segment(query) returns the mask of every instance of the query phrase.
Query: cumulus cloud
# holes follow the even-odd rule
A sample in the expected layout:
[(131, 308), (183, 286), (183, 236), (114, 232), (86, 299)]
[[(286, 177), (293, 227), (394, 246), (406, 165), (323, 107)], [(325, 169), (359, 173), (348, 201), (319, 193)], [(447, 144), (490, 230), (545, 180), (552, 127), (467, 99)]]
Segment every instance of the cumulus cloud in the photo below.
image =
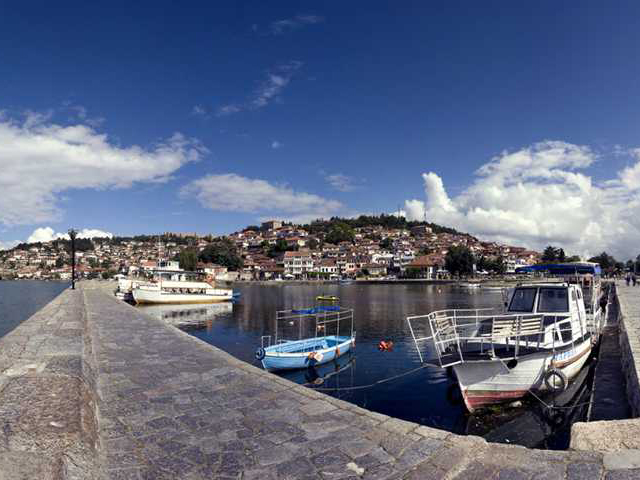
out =
[(328, 217), (336, 214), (344, 207), (340, 202), (309, 193), (296, 191), (287, 185), (277, 185), (261, 179), (253, 179), (229, 173), (227, 174), (209, 175), (193, 181), (182, 188), (180, 194), (184, 198), (195, 197), (201, 205), (212, 210), (257, 213), (261, 212), (274, 217), (284, 217), (293, 221), (297, 221)]
[(233, 103), (224, 105), (218, 108), (216, 114), (218, 116), (225, 116), (237, 113), (246, 110), (257, 110), (265, 107), (277, 99), (282, 92), (289, 84), (294, 74), (304, 63), (294, 60), (289, 62), (279, 64), (270, 70), (266, 72), (266, 77), (260, 84), (251, 97), (244, 104)]
[(106, 120), (102, 117), (93, 117), (89, 116), (87, 108), (81, 105), (73, 104), (67, 101), (66, 105), (69, 110), (74, 113), (77, 118), (84, 123), (90, 126), (95, 128), (100, 126)]
[(640, 153), (636, 154), (637, 163), (622, 170), (615, 179), (598, 184), (587, 174), (587, 170), (599, 157), (591, 148), (558, 141), (547, 141), (513, 152), (503, 152), (477, 170), (475, 180), (458, 195), (452, 198), (448, 194), (441, 178), (434, 172), (422, 174), (426, 200), (406, 200), (404, 209), (409, 220), (428, 220), (469, 232), (482, 238), (540, 249), (549, 244), (561, 246), (568, 252), (589, 256), (604, 250), (625, 259), (636, 256), (640, 251), (637, 240), (640, 236), (640, 218), (637, 214), (640, 203), (638, 184), (640, 177)]
[(96, 189), (127, 188), (137, 183), (167, 181), (175, 171), (188, 162), (197, 161), (207, 150), (196, 141), (177, 133), (149, 148), (134, 145), (126, 147), (117, 144), (89, 125), (81, 124), (65, 126), (50, 122), (50, 115), (29, 112), (24, 121), (19, 123), (7, 118), (0, 118), (0, 192), (0, 223), (9, 226), (41, 223), (60, 220), (62, 212), (58, 204), (62, 193), (75, 189)]
[(326, 181), (335, 189), (344, 192), (354, 191), (357, 187), (355, 180), (351, 177), (340, 173), (336, 173), (334, 174), (330, 174), (325, 176)]
[(305, 26), (324, 22), (324, 17), (316, 15), (306, 14), (308, 15), (296, 15), (295, 17), (272, 22), (269, 26), (270, 32), (275, 35), (280, 35), (295, 30), (299, 29)]
[[(68, 233), (56, 233), (52, 227), (39, 227), (34, 230), (27, 240), (28, 243), (45, 242), (49, 242), (58, 239), (70, 239)], [(87, 228), (77, 231), (77, 238), (113, 238), (113, 233), (97, 229), (85, 229)]]

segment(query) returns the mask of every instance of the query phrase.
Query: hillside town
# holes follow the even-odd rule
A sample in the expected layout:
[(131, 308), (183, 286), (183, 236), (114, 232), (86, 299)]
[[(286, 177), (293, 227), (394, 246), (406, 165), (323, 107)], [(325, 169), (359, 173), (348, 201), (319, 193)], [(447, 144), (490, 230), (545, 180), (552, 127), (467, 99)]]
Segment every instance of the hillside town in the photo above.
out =
[[(516, 267), (534, 264), (540, 260), (540, 253), (523, 248), (482, 241), (468, 234), (445, 232), (436, 233), (433, 228), (423, 223), (406, 228), (390, 228), (380, 225), (374, 225), (352, 228), (345, 235), (335, 234), (336, 229), (317, 232), (308, 226), (293, 225), (274, 220), (223, 237), (201, 236), (195, 233), (181, 233), (169, 232), (154, 236), (83, 239), (76, 252), (76, 270), (78, 278), (109, 278), (118, 274), (136, 275), (156, 269), (159, 261), (173, 259), (182, 261), (185, 251), (192, 251), (197, 262), (188, 269), (198, 270), (218, 281), (293, 280), (333, 280), (341, 278), (408, 278), (441, 279), (451, 276), (445, 265), (445, 258), (449, 250), (456, 247), (465, 247), (478, 259), (500, 263), (501, 273), (514, 272)], [(47, 243), (23, 244), (11, 250), (0, 252), (0, 277), (24, 279), (71, 279), (71, 274), (69, 241), (55, 240)], [(223, 260), (218, 263), (205, 260), (201, 252), (221, 241), (239, 260), (234, 263)], [(475, 273), (482, 275), (493, 272), (474, 264)]]

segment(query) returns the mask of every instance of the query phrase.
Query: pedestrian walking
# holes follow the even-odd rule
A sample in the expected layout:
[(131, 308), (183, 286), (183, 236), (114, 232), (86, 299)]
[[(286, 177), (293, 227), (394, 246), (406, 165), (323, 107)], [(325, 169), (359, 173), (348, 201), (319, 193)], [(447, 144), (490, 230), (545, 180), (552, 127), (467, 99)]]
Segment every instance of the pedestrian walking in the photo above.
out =
[(628, 286), (630, 285), (631, 277), (629, 273), (628, 272), (625, 279), (626, 281), (626, 285)]
[(632, 282), (634, 287), (636, 286), (637, 280), (636, 276), (634, 273), (632, 276)]

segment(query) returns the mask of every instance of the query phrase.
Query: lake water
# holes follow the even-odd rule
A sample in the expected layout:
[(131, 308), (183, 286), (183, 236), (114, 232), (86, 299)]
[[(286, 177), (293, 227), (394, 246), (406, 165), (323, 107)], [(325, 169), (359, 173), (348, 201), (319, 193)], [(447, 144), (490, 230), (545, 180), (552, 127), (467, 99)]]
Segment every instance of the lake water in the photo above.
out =
[(2, 337), (43, 307), (70, 285), (68, 282), (50, 282), (26, 280), (19, 281), (0, 281), (0, 337)]

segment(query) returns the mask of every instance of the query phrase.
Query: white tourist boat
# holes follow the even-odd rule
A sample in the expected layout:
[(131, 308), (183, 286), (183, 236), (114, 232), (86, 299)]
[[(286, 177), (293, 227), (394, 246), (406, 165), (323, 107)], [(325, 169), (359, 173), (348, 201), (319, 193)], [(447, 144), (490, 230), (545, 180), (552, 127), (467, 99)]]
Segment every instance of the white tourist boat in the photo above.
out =
[(142, 283), (131, 289), (135, 304), (194, 304), (213, 303), (230, 301), (234, 299), (234, 290), (217, 288), (202, 279), (205, 274), (173, 269), (166, 270), (156, 269), (153, 272), (153, 283)]
[(190, 304), (223, 302), (233, 300), (233, 291), (230, 289), (223, 289), (215, 288), (207, 282), (188, 281), (160, 281), (155, 284), (149, 284), (141, 285), (133, 289), (132, 293), (136, 304)]
[[(407, 317), (408, 323), (421, 361), (425, 361), (423, 354), (435, 358), (428, 360), (444, 368), (451, 367), (456, 376), (466, 407), (470, 412), (489, 405), (519, 399), (528, 393), (550, 390), (564, 390), (586, 362), (606, 319), (606, 300), (601, 297), (599, 279), (596, 274), (600, 270), (593, 268), (593, 274), (570, 275), (569, 281), (519, 284), (511, 294), (506, 312), (495, 314), (486, 309), (436, 311), (427, 315)], [(589, 281), (589, 298), (584, 294), (582, 286)]]

